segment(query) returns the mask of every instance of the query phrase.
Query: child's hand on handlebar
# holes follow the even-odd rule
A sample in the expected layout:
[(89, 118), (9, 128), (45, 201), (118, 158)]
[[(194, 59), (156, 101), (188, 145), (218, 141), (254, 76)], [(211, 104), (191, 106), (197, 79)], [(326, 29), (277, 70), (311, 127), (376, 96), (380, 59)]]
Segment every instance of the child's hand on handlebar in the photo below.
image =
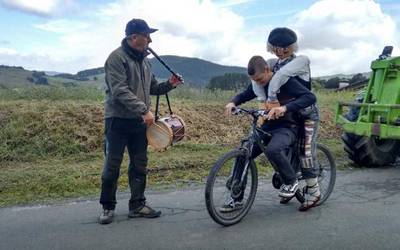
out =
[(231, 115), (232, 113), (236, 107), (236, 105), (232, 102), (228, 103), (225, 107), (225, 114), (227, 115)]
[(278, 119), (284, 116), (284, 115), (286, 111), (286, 106), (281, 106), (279, 107), (275, 107), (270, 109), (269, 113), (267, 115), (267, 119), (269, 120), (273, 120)]

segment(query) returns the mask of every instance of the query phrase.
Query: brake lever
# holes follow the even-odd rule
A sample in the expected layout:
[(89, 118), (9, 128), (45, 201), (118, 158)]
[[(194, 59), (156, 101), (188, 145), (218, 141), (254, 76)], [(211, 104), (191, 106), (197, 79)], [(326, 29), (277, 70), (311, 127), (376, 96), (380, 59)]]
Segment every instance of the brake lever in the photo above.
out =
[(239, 115), (241, 113), (239, 108), (233, 107), (232, 106), (231, 113), (233, 115)]
[(258, 115), (259, 116), (266, 117), (268, 115), (269, 111), (270, 110), (266, 110), (262, 109), (264, 110), (259, 110), (257, 111)]

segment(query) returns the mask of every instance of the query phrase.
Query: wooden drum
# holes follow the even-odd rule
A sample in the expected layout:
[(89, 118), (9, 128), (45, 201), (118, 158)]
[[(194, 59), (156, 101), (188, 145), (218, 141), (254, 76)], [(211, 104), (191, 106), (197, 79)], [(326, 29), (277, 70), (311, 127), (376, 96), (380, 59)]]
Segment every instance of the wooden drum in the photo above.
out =
[(158, 149), (164, 149), (179, 141), (183, 139), (185, 134), (185, 124), (183, 120), (179, 116), (175, 115), (170, 115), (159, 119), (148, 128), (146, 133), (148, 142), (153, 148)]

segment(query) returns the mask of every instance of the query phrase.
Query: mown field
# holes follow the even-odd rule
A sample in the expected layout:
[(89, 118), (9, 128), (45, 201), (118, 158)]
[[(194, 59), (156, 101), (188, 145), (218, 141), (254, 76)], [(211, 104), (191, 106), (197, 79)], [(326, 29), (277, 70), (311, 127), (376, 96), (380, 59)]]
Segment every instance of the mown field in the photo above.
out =
[[(35, 87), (37, 88), (7, 89), (0, 90), (0, 206), (6, 206), (34, 202), (42, 202), (82, 196), (95, 196), (99, 194), (101, 172), (103, 165), (103, 95), (102, 90), (91, 87), (68, 88), (58, 87)], [(149, 186), (162, 188), (168, 185), (183, 185), (187, 183), (199, 183), (203, 182), (210, 168), (219, 156), (234, 147), (247, 132), (249, 125), (249, 119), (242, 117), (227, 117), (223, 115), (224, 107), (234, 92), (214, 92), (180, 88), (171, 93), (172, 110), (186, 121), (187, 136), (182, 142), (162, 152), (149, 150)], [(319, 140), (330, 147), (342, 168), (344, 160), (340, 139), (340, 130), (334, 124), (335, 105), (338, 100), (351, 100), (354, 94), (350, 92), (333, 92), (320, 90), (317, 94), (322, 117), (319, 136)], [(127, 170), (128, 158), (123, 162), (119, 186), (122, 191), (127, 189)], [(259, 164), (261, 173), (269, 170), (267, 165), (263, 159)], [(162, 110), (167, 111), (162, 98)]]

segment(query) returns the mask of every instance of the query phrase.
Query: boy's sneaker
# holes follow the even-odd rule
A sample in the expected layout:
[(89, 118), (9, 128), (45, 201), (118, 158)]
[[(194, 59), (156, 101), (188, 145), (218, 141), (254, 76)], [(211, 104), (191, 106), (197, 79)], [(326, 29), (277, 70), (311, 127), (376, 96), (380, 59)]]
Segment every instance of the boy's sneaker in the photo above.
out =
[(113, 221), (114, 215), (114, 210), (110, 210), (104, 209), (100, 216), (99, 217), (99, 224), (109, 224)]
[(219, 208), (219, 211), (222, 213), (227, 213), (235, 211), (243, 208), (243, 201), (236, 201), (232, 198), (231, 198), (227, 200), (223, 206)]
[(288, 198), (293, 197), (298, 189), (298, 181), (296, 180), (293, 184), (285, 185), (287, 184), (282, 184), (281, 188), (279, 192), (279, 196), (282, 197)]
[(317, 205), (317, 204), (320, 199), (320, 192), (318, 184), (315, 185), (310, 187), (311, 186), (305, 186), (303, 189), (303, 195), (305, 199), (304, 204), (303, 202), (299, 208), (299, 211), (306, 211), (311, 208)]
[(153, 209), (149, 206), (148, 205), (144, 205), (134, 210), (130, 210), (128, 214), (128, 217), (133, 218), (141, 217), (148, 218), (155, 218), (160, 216), (161, 215), (161, 211), (157, 211)]

